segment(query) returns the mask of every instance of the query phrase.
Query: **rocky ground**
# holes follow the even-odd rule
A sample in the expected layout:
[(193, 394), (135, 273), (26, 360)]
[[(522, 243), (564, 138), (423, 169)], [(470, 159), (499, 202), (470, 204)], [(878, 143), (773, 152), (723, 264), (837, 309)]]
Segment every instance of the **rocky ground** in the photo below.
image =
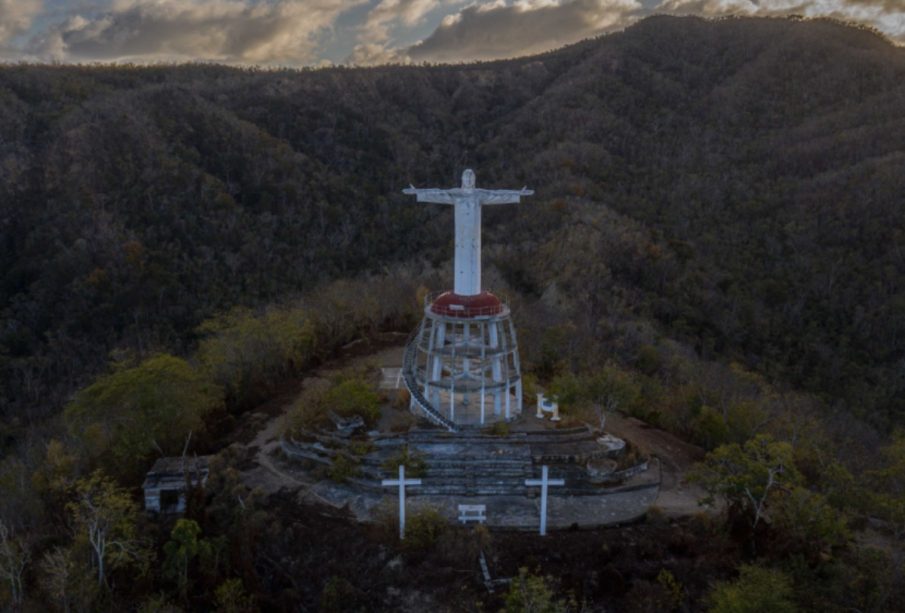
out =
[[(402, 348), (394, 337), (375, 345), (358, 343), (348, 348), (344, 356), (313, 373), (284, 394), (264, 405), (251, 415), (245, 430), (257, 430), (246, 445), (253, 459), (243, 476), (249, 486), (260, 488), (270, 495), (279, 492), (293, 493), (297, 500), (310, 504), (325, 504), (338, 509), (345, 507), (360, 519), (373, 519), (371, 511), (380, 503), (381, 495), (377, 493), (363, 493), (351, 487), (313, 479), (292, 462), (287, 462), (280, 452), (284, 415), (302, 387), (322, 384), (325, 379), (342, 369), (370, 367), (390, 373), (401, 362)], [(557, 498), (551, 488), (550, 525), (553, 529), (608, 523), (624, 523), (640, 517), (651, 504), (662, 514), (671, 517), (689, 516), (701, 511), (698, 501), (704, 496), (700, 488), (684, 483), (685, 472), (703, 455), (701, 450), (664, 431), (652, 427), (634, 418), (613, 414), (607, 417), (606, 430), (613, 435), (630, 441), (643, 453), (656, 459), (645, 478), (649, 481), (656, 470), (661, 481), (659, 490), (641, 489), (620, 493), (597, 499)], [(539, 501), (534, 499), (495, 500), (491, 497), (486, 500), (471, 499), (464, 501), (470, 504), (486, 504), (489, 510), (499, 508), (497, 524), (501, 527), (514, 527), (527, 523), (526, 517), (537, 517)], [(420, 496), (413, 491), (411, 501), (414, 507), (428, 505), (443, 509), (454, 509), (457, 501), (440, 496)], [(379, 424), (380, 430), (389, 431), (398, 423), (412, 419), (407, 412), (387, 408)], [(541, 425), (527, 410), (521, 421), (525, 429), (538, 429)], [(583, 518), (599, 515), (602, 521)]]
[[(463, 527), (451, 522), (429, 545), (398, 541), (391, 497), (383, 497), (386, 508), (373, 524), (356, 522), (350, 505), (330, 493), (331, 484), (313, 479), (279, 453), (284, 414), (303, 386), (318, 385), (339, 369), (399, 364), (402, 348), (396, 345), (355, 347), (354, 353), (321, 368), (248, 416), (240, 429), (245, 460), (242, 464), (244, 482), (269, 494), (269, 510), (291, 526), (281, 546), (276, 540), (272, 546), (294, 554), (274, 561), (285, 568), (286, 587), (292, 601), (271, 603), (291, 609), (302, 603), (315, 609), (331, 610), (328, 600), (334, 587), (339, 586), (340, 610), (470, 611), (499, 610), (512, 580), (517, 580), (520, 570), (547, 577), (550, 586), (588, 611), (631, 610), (665, 610), (673, 606), (664, 571), (677, 581), (683, 599), (696, 599), (708, 589), (708, 578), (727, 574), (733, 565), (726, 558), (727, 545), (697, 504), (702, 492), (682, 482), (687, 470), (702, 454), (701, 450), (643, 422), (618, 415), (608, 416), (607, 431), (636, 445), (644, 453), (656, 457), (662, 470), (662, 486), (651, 501), (655, 510), (643, 521), (611, 528), (583, 528), (580, 524), (551, 522), (551, 531), (545, 538), (531, 532)], [(406, 411), (387, 411), (379, 427), (388, 430), (409, 418)], [(492, 583), (487, 583), (478, 560), (483, 551)], [(562, 511), (555, 508), (559, 502), (551, 498), (551, 517)], [(526, 516), (537, 517), (537, 507), (523, 509)], [(419, 505), (418, 497), (412, 497), (413, 510)]]

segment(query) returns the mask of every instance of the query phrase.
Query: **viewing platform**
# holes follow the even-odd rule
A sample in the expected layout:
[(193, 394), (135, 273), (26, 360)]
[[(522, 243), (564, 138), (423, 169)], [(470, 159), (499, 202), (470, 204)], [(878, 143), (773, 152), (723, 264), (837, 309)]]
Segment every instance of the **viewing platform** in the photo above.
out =
[[(338, 507), (347, 507), (362, 521), (370, 521), (379, 513), (383, 492), (381, 480), (394, 475), (388, 465), (403, 451), (423, 463), (421, 470), (409, 469), (407, 474), (420, 480), (417, 486), (409, 488), (406, 496), (413, 508), (424, 506), (436, 509), (453, 522), (458, 520), (459, 505), (483, 505), (486, 511), (485, 524), (491, 527), (536, 530), (539, 498), (538, 490), (525, 482), (538, 476), (543, 465), (548, 466), (552, 477), (562, 479), (565, 484), (550, 493), (550, 527), (606, 525), (631, 521), (643, 515), (659, 494), (660, 468), (657, 461), (627, 453), (625, 442), (585, 426), (569, 428), (537, 428), (537, 423), (518, 420), (509, 434), (496, 435), (474, 429), (452, 432), (433, 429), (415, 429), (403, 434), (382, 433), (371, 438), (371, 451), (358, 458), (358, 475), (342, 484), (322, 480), (314, 489), (313, 495)], [(344, 453), (338, 442), (324, 440), (315, 442), (285, 441), (282, 449), (287, 458), (328, 464)], [(607, 478), (600, 481), (589, 467), (592, 463), (599, 467), (604, 460), (611, 466)]]
[(453, 318), (474, 319), (508, 315), (510, 311), (507, 297), (498, 295), (486, 290), (478, 294), (470, 296), (463, 296), (450, 291), (432, 292), (426, 296), (424, 306), (426, 315), (433, 314)]

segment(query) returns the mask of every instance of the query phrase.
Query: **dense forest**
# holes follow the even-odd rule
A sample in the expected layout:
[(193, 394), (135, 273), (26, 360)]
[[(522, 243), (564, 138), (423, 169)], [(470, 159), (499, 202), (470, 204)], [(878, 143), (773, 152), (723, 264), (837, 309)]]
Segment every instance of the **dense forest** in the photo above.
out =
[[(260, 70), (201, 65), (143, 67), (10, 65), (0, 67), (0, 445), (5, 458), (0, 470), (0, 565), (25, 550), (42, 559), (10, 581), (13, 604), (35, 583), (62, 610), (89, 610), (105, 600), (72, 569), (59, 536), (37, 536), (39, 521), (78, 530), (92, 499), (134, 516), (128, 494), (157, 451), (178, 452), (184, 435), (215, 413), (219, 425), (197, 439), (202, 448), (217, 450), (234, 416), (262, 401), (294, 373), (329, 357), (343, 343), (379, 329), (405, 331), (416, 322), (418, 288), (440, 289), (450, 281), (451, 210), (412, 203), (399, 192), (403, 187), (456, 184), (463, 167), (473, 167), (482, 187), (534, 187), (537, 195), (519, 206), (486, 211), (484, 259), (488, 284), (511, 296), (531, 376), (558, 389), (566, 406), (608, 398), (616, 405), (720, 453), (745, 452), (759, 439), (774, 456), (788, 451), (757, 438), (764, 415), (784, 415), (770, 434), (798, 441), (817, 412), (822, 434), (797, 448), (789, 487), (805, 484), (840, 509), (901, 522), (901, 501), (877, 502), (872, 511), (848, 509), (847, 470), (873, 471), (865, 484), (900, 487), (905, 439), (885, 436), (905, 421), (905, 211), (899, 206), (905, 183), (905, 54), (875, 32), (828, 20), (651, 18), (616, 34), (524, 59), (452, 66), (390, 66), (364, 69)], [(290, 555), (278, 546), (328, 538), (303, 521), (280, 534), (263, 505), (246, 516), (231, 516), (227, 502), (240, 487), (225, 469), (194, 524), (218, 536), (204, 547), (229, 550), (195, 586), (225, 610), (252, 610), (250, 595), (277, 609), (298, 598), (315, 607), (331, 594), (279, 591), (263, 579), (266, 560)], [(801, 532), (756, 544), (780, 558), (792, 548), (795, 601), (823, 611), (837, 594), (820, 601), (813, 586), (845, 585), (848, 610), (892, 610), (903, 559), (879, 588), (882, 562), (858, 551), (820, 562), (845, 531), (830, 511), (810, 519), (824, 527), (825, 544)], [(159, 390), (170, 409), (189, 398), (192, 414), (142, 414), (141, 436), (123, 437), (114, 417), (132, 401), (125, 389)], [(164, 580), (133, 584), (128, 599), (168, 586), (171, 599), (188, 603), (188, 556)], [(767, 591), (792, 589), (781, 572), (747, 565), (740, 575)], [(194, 542), (194, 568), (204, 544), (188, 525), (157, 537), (160, 552)], [(332, 589), (365, 611), (376, 602), (337, 579)], [(684, 525), (687, 541), (707, 541), (719, 527)], [(844, 467), (818, 453), (829, 443), (850, 454)], [(630, 610), (664, 610), (625, 588)], [(376, 556), (377, 545), (356, 531), (357, 556)], [(153, 558), (149, 548), (121, 565), (126, 573)], [(669, 594), (674, 585), (656, 574), (647, 591)], [(800, 507), (831, 509), (798, 489)], [(721, 580), (750, 550), (713, 571)], [(697, 546), (688, 545), (685, 573), (691, 578)], [(321, 566), (323, 552), (305, 558), (309, 568)], [(696, 609), (685, 595), (673, 607)], [(820, 481), (829, 465), (836, 480)], [(12, 528), (31, 537), (13, 541)]]
[[(451, 254), (446, 210), (412, 205), (398, 191), (409, 184), (453, 184), (464, 166), (473, 166), (486, 186), (531, 184), (539, 195), (517, 212), (489, 211), (487, 244), (506, 284), (535, 296), (564, 274), (572, 291), (586, 292), (595, 318), (615, 307), (609, 293), (617, 286), (631, 295), (627, 309), (652, 319), (708, 356), (729, 356), (768, 376), (826, 395), (881, 424), (901, 421), (905, 394), (905, 281), (902, 222), (905, 54), (874, 33), (827, 21), (729, 19), (718, 22), (663, 17), (646, 20), (625, 32), (524, 60), (469, 65), (292, 71), (246, 71), (206, 65), (143, 68), (11, 65), (0, 69), (0, 196), (2, 211), (0, 364), (5, 415), (47, 416), (117, 348), (181, 347), (204, 318), (233, 304), (258, 305), (342, 276), (378, 270), (399, 262), (443, 263)], [(639, 252), (573, 270), (568, 260), (633, 227), (640, 233)], [(583, 243), (539, 271), (536, 253), (556, 249), (562, 234)]]

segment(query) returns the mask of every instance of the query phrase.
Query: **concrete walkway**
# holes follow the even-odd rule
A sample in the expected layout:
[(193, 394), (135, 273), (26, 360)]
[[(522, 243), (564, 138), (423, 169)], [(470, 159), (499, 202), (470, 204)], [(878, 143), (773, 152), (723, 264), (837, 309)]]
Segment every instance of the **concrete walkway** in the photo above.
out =
[[(566, 529), (574, 526), (585, 528), (627, 523), (642, 518), (658, 496), (659, 488), (655, 483), (635, 489), (616, 491), (599, 495), (558, 496), (551, 492), (548, 498), (548, 529)], [(515, 496), (422, 496), (417, 494), (417, 487), (409, 487), (407, 491), (407, 514), (411, 517), (418, 509), (433, 508), (452, 522), (457, 521), (459, 504), (486, 505), (487, 527), (526, 530), (538, 529), (540, 505), (539, 497)], [(304, 492), (300, 497), (304, 501), (329, 503), (336, 508), (345, 508), (360, 522), (376, 521), (381, 515), (396, 515), (395, 490), (388, 489), (385, 496), (372, 492), (366, 492), (351, 486), (322, 481)]]
[[(630, 479), (621, 487), (600, 489), (601, 494), (586, 491), (558, 492), (551, 487), (549, 499), (548, 526), (552, 529), (567, 529), (572, 526), (587, 527), (626, 523), (641, 518), (653, 504), (670, 516), (688, 515), (701, 511), (697, 503), (703, 492), (682, 482), (685, 472), (702, 454), (701, 450), (671, 435), (631, 418), (611, 414), (607, 420), (607, 431), (633, 442), (645, 453), (657, 458), (646, 472)], [(318, 481), (292, 461), (288, 461), (280, 454), (281, 415), (262, 421), (262, 427), (248, 446), (253, 449), (255, 467), (243, 472), (246, 482), (269, 493), (281, 490), (296, 492), (300, 503), (326, 504), (338, 509), (346, 509), (360, 521), (373, 521), (385, 513), (395, 514), (395, 492), (382, 491), (372, 476), (366, 484), (338, 484), (328, 480)], [(487, 525), (495, 528), (533, 530), (538, 528), (540, 500), (534, 488), (528, 488), (526, 495), (512, 495), (514, 490), (490, 494), (472, 488), (462, 493), (445, 488), (432, 488), (428, 477), (422, 495), (415, 486), (407, 491), (410, 515), (423, 506), (434, 508), (452, 521), (457, 520), (459, 504), (486, 505)], [(513, 479), (536, 478), (539, 468), (527, 456), (552, 456), (558, 443), (525, 444), (523, 449), (494, 441), (468, 440), (420, 440), (415, 435), (408, 442), (415, 451), (430, 452), (435, 459), (455, 459), (475, 455), (506, 464), (521, 460), (529, 467), (528, 474), (512, 475)], [(380, 368), (379, 386), (388, 393), (396, 387), (402, 347), (389, 347), (345, 361), (345, 365), (364, 363)], [(549, 429), (550, 423), (525, 415), (510, 426), (514, 434), (521, 430), (527, 438)], [(565, 476), (570, 484), (570, 471), (577, 470), (577, 464), (567, 464), (558, 469), (551, 465), (551, 478)], [(333, 371), (329, 366), (307, 378), (302, 385), (313, 385)], [(587, 441), (564, 441), (562, 445), (575, 454)], [(436, 480), (453, 482), (435, 466)], [(407, 412), (388, 410), (389, 414), (410, 418)]]

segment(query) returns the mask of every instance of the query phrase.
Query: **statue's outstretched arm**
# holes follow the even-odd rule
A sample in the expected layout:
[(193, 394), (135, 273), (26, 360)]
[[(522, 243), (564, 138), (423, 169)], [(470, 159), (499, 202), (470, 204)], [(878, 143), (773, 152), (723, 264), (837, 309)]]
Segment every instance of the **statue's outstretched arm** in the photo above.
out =
[(455, 200), (448, 190), (438, 189), (434, 188), (428, 189), (420, 189), (410, 186), (409, 188), (402, 190), (404, 194), (411, 195), (416, 195), (418, 202), (423, 202), (447, 204), (454, 204)]
[(488, 205), (516, 203), (520, 202), (520, 197), (533, 195), (535, 191), (525, 188), (518, 190), (475, 190), (480, 192), (479, 197), (481, 204)]

